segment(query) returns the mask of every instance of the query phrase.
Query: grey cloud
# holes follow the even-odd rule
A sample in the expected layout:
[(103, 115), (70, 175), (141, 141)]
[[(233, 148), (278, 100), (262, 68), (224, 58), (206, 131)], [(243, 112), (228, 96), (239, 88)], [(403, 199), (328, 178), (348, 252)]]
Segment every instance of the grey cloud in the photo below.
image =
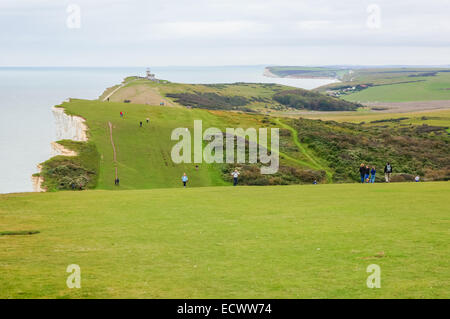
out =
[[(219, 0), (179, 1), (99, 0), (95, 1), (81, 0), (62, 1), (44, 0), (3, 0), (0, 4), (0, 64), (4, 65), (12, 61), (16, 64), (33, 64), (45, 60), (45, 55), (52, 51), (56, 64), (64, 64), (68, 60), (59, 58), (78, 54), (75, 60), (80, 61), (80, 54), (89, 56), (85, 63), (102, 63), (104, 54), (116, 55), (122, 58), (139, 56), (142, 60), (160, 51), (159, 64), (182, 64), (183, 59), (190, 61), (197, 59), (185, 55), (198, 53), (199, 48), (226, 51), (238, 50), (243, 54), (255, 54), (251, 46), (264, 51), (268, 61), (272, 58), (269, 54), (275, 52), (274, 47), (292, 51), (291, 61), (297, 59), (299, 48), (323, 48), (319, 52), (330, 52), (335, 47), (368, 47), (377, 48), (376, 52), (382, 52), (385, 47), (431, 47), (450, 48), (450, 2), (445, 0), (418, 1), (354, 0), (343, 1), (321, 0), (312, 1), (284, 0)], [(65, 25), (66, 7), (70, 2), (80, 5), (82, 12), (82, 28), (70, 31)], [(367, 7), (371, 2), (381, 7), (381, 29), (373, 30), (366, 28)], [(242, 57), (237, 58), (228, 54), (221, 59), (241, 61)], [(25, 54), (16, 53), (29, 51), (29, 57), (24, 61)], [(389, 56), (380, 56), (380, 60), (389, 60)], [(164, 54), (165, 50), (176, 50), (168, 54)], [(322, 55), (323, 60), (329, 60), (329, 56)], [(444, 60), (443, 56), (435, 57)]]

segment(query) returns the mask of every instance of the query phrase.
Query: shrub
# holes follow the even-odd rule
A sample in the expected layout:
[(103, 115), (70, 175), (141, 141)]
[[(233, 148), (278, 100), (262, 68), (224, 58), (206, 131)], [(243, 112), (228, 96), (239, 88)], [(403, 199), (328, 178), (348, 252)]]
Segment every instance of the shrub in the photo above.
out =
[(281, 104), (297, 109), (319, 110), (322, 111), (352, 111), (357, 109), (361, 105), (332, 97), (324, 95), (316, 92), (300, 89), (290, 90), (284, 91), (277, 93), (273, 96), (273, 99)]

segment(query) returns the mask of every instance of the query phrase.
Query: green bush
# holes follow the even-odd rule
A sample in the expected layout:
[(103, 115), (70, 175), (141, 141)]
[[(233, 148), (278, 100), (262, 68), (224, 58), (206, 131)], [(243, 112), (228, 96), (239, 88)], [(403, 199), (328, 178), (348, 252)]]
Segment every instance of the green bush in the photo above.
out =
[(284, 105), (297, 109), (303, 109), (323, 111), (352, 111), (357, 109), (361, 105), (332, 97), (324, 95), (316, 92), (300, 89), (295, 90), (289, 90), (276, 93), (273, 97), (274, 100)]
[(44, 178), (43, 186), (49, 191), (64, 190), (79, 190), (95, 188), (97, 183), (99, 168), (99, 161), (100, 157), (95, 144), (88, 142), (79, 142), (67, 140), (57, 142), (67, 148), (77, 152), (77, 156), (56, 156), (43, 163), (40, 175)]

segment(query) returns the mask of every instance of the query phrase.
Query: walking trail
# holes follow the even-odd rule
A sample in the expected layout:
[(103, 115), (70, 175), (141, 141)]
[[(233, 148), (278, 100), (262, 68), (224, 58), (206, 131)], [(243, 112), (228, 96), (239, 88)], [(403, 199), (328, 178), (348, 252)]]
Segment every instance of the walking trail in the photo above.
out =
[(283, 154), (287, 159), (294, 160), (303, 164), (306, 164), (306, 166), (316, 169), (325, 171), (327, 176), (328, 183), (332, 183), (333, 174), (330, 169), (322, 165), (318, 159), (303, 145), (300, 142), (298, 138), (298, 131), (294, 128), (283, 122), (278, 118), (274, 120), (281, 126), (286, 129), (290, 131), (293, 138), (293, 141), (303, 155), (307, 158), (309, 163), (291, 158)]
[(118, 177), (118, 172), (116, 156), (116, 150), (115, 145), (113, 140), (112, 129), (113, 127), (111, 122), (108, 122), (109, 127), (110, 131), (110, 138), (113, 150), (113, 158), (115, 169), (115, 179), (119, 178)]
[(119, 90), (130, 83), (134, 81), (136, 81), (136, 79), (133, 79), (133, 80), (121, 84), (115, 89), (111, 92), (104, 98), (103, 97), (103, 101), (106, 101), (108, 99)]

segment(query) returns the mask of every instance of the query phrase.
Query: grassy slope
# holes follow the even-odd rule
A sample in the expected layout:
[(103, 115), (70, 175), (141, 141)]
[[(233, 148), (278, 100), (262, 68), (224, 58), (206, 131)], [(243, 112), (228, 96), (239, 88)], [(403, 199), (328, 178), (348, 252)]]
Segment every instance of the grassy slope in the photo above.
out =
[(345, 96), (344, 97), (345, 100), (356, 102), (357, 101), (368, 101), (391, 102), (419, 101), (436, 100), (450, 100), (450, 73), (441, 73), (434, 77), (423, 77), (417, 78), (425, 81), (419, 82), (397, 84), (372, 87), (362, 91)]
[[(0, 195), (0, 231), (39, 230), (40, 234), (20, 236), (0, 236), (0, 298), (56, 297), (69, 298), (87, 297), (218, 298), (222, 297), (277, 298), (449, 298), (449, 215), (447, 196), (450, 190), (449, 182), (440, 183), (315, 185), (272, 187), (228, 187), (148, 190), (119, 192), (97, 191)], [(66, 266), (74, 263), (81, 266), (82, 289), (67, 289), (66, 284)], [(366, 284), (366, 266), (377, 263), (381, 268), (381, 289), (367, 289)]]
[(293, 139), (294, 144), (295, 144), (306, 159), (308, 163), (312, 169), (320, 170), (324, 170), (326, 173), (328, 182), (331, 183), (333, 182), (333, 174), (331, 170), (327, 167), (325, 165), (321, 164), (321, 160), (315, 156), (315, 155), (312, 151), (308, 149), (307, 145), (301, 144), (298, 138), (298, 133), (295, 129), (279, 119), (276, 119), (276, 123), (282, 127), (290, 131)]
[[(419, 72), (415, 69), (376, 69), (358, 70), (352, 76), (352, 81), (328, 85), (317, 89), (323, 91), (330, 88), (347, 84), (353, 86), (360, 84), (373, 83), (375, 86), (361, 91), (343, 96), (343, 99), (354, 102), (396, 102), (417, 101), (440, 100), (450, 100), (450, 72), (442, 72), (438, 73), (434, 76), (408, 76), (432, 71), (437, 69), (428, 69), (424, 68)], [(412, 82), (410, 83), (401, 83), (403, 82)]]
[[(162, 106), (155, 106), (83, 100), (74, 100), (63, 104), (68, 113), (85, 117), (89, 128), (90, 141), (96, 144), (100, 157), (100, 172), (98, 188), (103, 189), (114, 189), (114, 167), (112, 146), (110, 140), (108, 121), (113, 124), (113, 137), (116, 148), (120, 183), (120, 189), (140, 189), (179, 186), (182, 173), (186, 172), (190, 178), (190, 186), (199, 186), (228, 185), (222, 178), (221, 166), (216, 164), (200, 164), (197, 171), (194, 164), (174, 164), (171, 159), (171, 150), (176, 141), (170, 141), (172, 129), (179, 127), (188, 127), (193, 135), (193, 126), (194, 120), (203, 120), (203, 130), (209, 127), (217, 127), (223, 131), (227, 128), (238, 128), (274, 126), (270, 121), (262, 122), (264, 118), (260, 115), (240, 114), (232, 112), (212, 111)], [(290, 165), (309, 168), (308, 162), (303, 163), (301, 156), (297, 157), (294, 152), (287, 153), (282, 147), (281, 152), (283, 157), (281, 162)], [(294, 143), (290, 137), (286, 142), (288, 146)], [(122, 120), (119, 115), (121, 111), (126, 114)], [(146, 117), (150, 118), (150, 125), (145, 122)], [(139, 121), (143, 121), (143, 128), (139, 127)], [(295, 156), (293, 160), (290, 156)]]
[[(165, 94), (174, 93), (214, 93), (226, 96), (233, 96), (237, 95), (249, 99), (255, 98), (266, 99), (268, 102), (254, 101), (245, 107), (262, 110), (267, 105), (271, 107), (278, 107), (283, 108), (284, 106), (272, 100), (272, 96), (279, 91), (294, 89), (293, 87), (273, 84), (259, 84), (247, 83), (225, 84), (208, 85), (198, 84), (191, 84), (173, 83), (165, 81), (157, 83), (143, 79), (130, 78), (125, 79), (126, 85), (111, 96), (109, 101), (118, 102), (122, 102), (127, 99), (134, 103), (157, 105), (161, 102), (165, 102), (166, 105), (178, 105), (171, 98), (167, 98)], [(100, 98), (101, 100), (113, 90), (108, 88)]]

